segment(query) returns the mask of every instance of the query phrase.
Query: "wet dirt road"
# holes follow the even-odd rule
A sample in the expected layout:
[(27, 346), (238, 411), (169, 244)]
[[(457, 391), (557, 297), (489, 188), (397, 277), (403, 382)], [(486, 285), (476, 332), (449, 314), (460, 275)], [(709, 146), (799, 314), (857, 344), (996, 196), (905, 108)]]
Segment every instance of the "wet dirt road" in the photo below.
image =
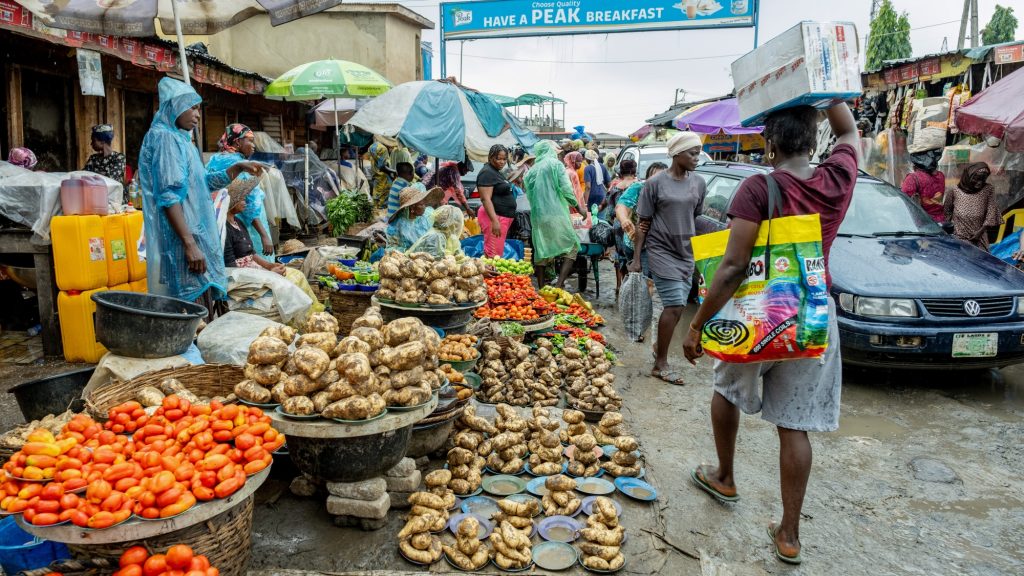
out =
[[(623, 366), (616, 368), (628, 423), (641, 442), (650, 479), (661, 492), (657, 507), (627, 509), (627, 520), (638, 532), (624, 547), (628, 563), (623, 573), (719, 576), (765, 574), (822, 575), (1016, 575), (1024, 571), (1024, 366), (989, 372), (896, 372), (845, 370), (841, 426), (837, 433), (812, 435), (814, 462), (801, 529), (804, 565), (793, 569), (773, 558), (764, 526), (781, 515), (778, 488), (777, 439), (773, 428), (756, 417), (743, 417), (737, 455), (737, 480), (742, 499), (734, 505), (719, 505), (690, 484), (689, 469), (702, 462), (713, 462), (714, 451), (708, 418), (712, 362), (704, 358), (697, 367), (684, 367), (688, 385), (676, 388), (648, 377), (651, 344), (626, 344), (607, 287), (599, 304), (610, 325), (603, 331), (619, 349)], [(252, 570), (266, 572), (281, 568), (335, 572), (416, 569), (396, 556), (394, 536), (402, 522), (394, 511), (389, 526), (375, 534), (332, 526), (321, 499), (300, 499), (288, 494), (286, 482), (270, 482), (260, 490), (254, 526)], [(0, 430), (21, 422), (9, 395), (3, 395)], [(0, 392), (18, 382), (0, 373)], [(443, 562), (434, 566), (434, 572), (450, 570)]]

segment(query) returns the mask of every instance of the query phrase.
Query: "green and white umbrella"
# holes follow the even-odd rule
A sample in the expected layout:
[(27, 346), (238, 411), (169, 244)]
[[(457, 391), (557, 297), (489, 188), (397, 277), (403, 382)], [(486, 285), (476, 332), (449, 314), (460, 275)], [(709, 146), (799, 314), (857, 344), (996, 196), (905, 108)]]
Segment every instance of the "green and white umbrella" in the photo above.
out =
[(368, 97), (377, 96), (386, 92), (391, 88), (391, 83), (378, 73), (362, 65), (352, 62), (332, 59), (307, 63), (291, 69), (269, 84), (264, 94), (267, 98), (293, 101), (316, 100), (323, 98), (358, 97)]

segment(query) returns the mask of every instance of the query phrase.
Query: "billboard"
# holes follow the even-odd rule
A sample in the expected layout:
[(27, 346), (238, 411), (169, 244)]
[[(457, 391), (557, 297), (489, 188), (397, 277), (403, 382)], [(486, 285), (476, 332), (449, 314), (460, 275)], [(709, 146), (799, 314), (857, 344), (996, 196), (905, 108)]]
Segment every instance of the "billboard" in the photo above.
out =
[(648, 31), (710, 28), (753, 27), (756, 21), (757, 0), (485, 0), (465, 2), (446, 2), (441, 4), (442, 40), (463, 40), (483, 38)]

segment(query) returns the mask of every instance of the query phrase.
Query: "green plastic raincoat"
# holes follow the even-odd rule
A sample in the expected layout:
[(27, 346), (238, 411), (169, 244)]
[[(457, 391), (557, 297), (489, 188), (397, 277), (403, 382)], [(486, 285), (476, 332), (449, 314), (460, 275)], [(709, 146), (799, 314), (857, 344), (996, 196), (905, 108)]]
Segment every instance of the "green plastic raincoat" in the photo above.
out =
[(578, 203), (564, 166), (558, 159), (554, 144), (549, 141), (542, 141), (533, 148), (536, 158), (535, 166), (525, 175), (525, 190), (531, 209), (532, 240), (534, 260), (541, 261), (564, 255), (580, 248), (578, 237), (571, 223), (569, 207), (577, 207)]
[[(209, 191), (227, 186), (231, 182), (226, 171), (206, 172), (197, 148), (192, 144), (190, 132), (177, 128), (176, 120), (188, 109), (203, 101), (193, 88), (178, 80), (163, 78), (159, 84), (159, 108), (143, 141), (139, 157), (139, 180), (143, 199), (148, 281), (148, 292), (192, 301), (196, 300), (210, 289), (216, 299), (226, 296), (227, 280), (224, 269), (223, 247)], [(167, 218), (165, 209), (176, 204), (181, 205), (186, 223), (206, 261), (206, 273), (194, 274), (188, 269), (184, 245)]]
[(437, 259), (450, 255), (457, 255), (461, 253), (461, 245), (460, 240), (464, 225), (464, 218), (462, 210), (450, 205), (444, 205), (434, 210), (432, 217), (432, 228), (411, 246), (407, 252), (425, 252)]

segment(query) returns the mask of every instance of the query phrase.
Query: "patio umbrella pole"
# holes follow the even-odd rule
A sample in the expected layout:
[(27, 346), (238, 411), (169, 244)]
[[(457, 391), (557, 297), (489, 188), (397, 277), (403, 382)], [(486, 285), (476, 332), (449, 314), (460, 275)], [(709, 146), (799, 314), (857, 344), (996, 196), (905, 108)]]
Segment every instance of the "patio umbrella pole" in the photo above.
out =
[(186, 53), (183, 37), (181, 30), (180, 20), (178, 6), (178, 0), (171, 0), (172, 9), (179, 55), (181, 71), (184, 82), (190, 86), (190, 78)]
[(332, 106), (334, 110), (335, 138), (335, 148), (337, 167), (336, 171), (340, 179), (340, 133), (336, 98), (332, 98)]

